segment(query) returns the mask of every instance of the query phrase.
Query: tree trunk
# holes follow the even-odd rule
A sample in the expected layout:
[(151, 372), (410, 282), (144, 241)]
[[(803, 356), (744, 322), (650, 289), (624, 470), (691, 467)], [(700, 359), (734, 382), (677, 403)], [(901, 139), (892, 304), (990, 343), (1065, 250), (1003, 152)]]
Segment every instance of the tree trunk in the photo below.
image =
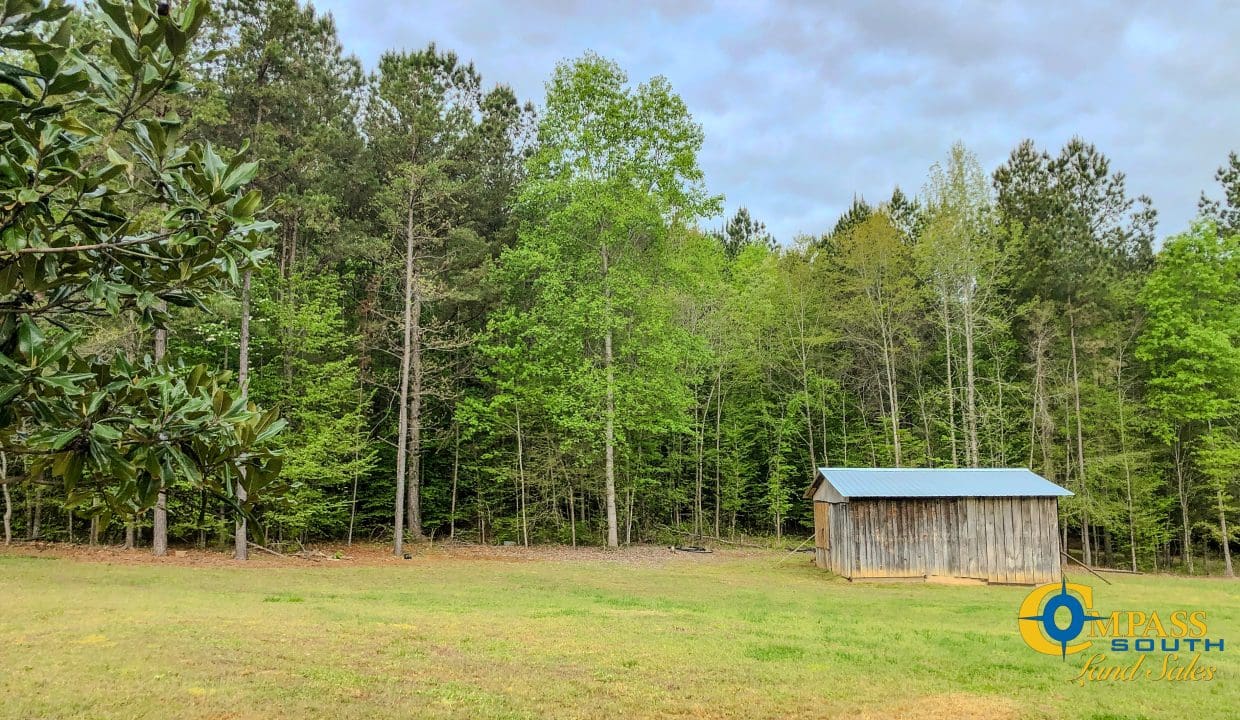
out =
[(520, 512), (522, 527), (523, 546), (529, 547), (529, 538), (526, 502), (526, 481), (523, 458), (524, 453), (523, 446), (523, 436), (519, 408), (516, 408), (516, 429), (517, 451), (518, 470), (520, 486)]
[(1034, 370), (1032, 392), (1029, 453), (1028, 466), (1033, 466), (1035, 448), (1040, 447), (1042, 456), (1041, 471), (1045, 477), (1053, 479), (1054, 473), (1050, 466), (1050, 454), (1047, 416), (1049, 412), (1045, 400), (1045, 373), (1044, 348), (1041, 336), (1034, 339)]
[(891, 344), (885, 331), (883, 337), (883, 352), (889, 401), (890, 419), (892, 431), (894, 463), (897, 468), (902, 467), (902, 457), (899, 420), (899, 402)]
[(697, 408), (694, 412), (697, 430), (696, 437), (695, 504), (695, 531), (699, 538), (703, 535), (704, 523), (704, 509), (705, 451), (705, 425), (708, 412), (715, 393), (715, 386), (712, 382), (705, 404), (701, 409), (699, 416)]
[(1125, 478), (1126, 505), (1128, 517), (1130, 548), (1130, 568), (1133, 572), (1137, 572), (1137, 560), (1135, 534), (1135, 512), (1133, 500), (1131, 470), (1126, 445), (1125, 396), (1123, 386), (1123, 373), (1124, 363), (1122, 353), (1116, 371), (1117, 380), (1118, 416), (1121, 452)]
[(574, 548), (577, 544), (575, 525), (576, 527), (576, 520), (574, 504), (574, 497), (575, 493), (570, 485), (568, 493), (569, 516), (570, 522), (570, 531), (571, 543)]
[(953, 467), (959, 467), (955, 419), (955, 393), (952, 362), (953, 346), (947, 290), (943, 289), (942, 312), (945, 337), (946, 387), (947, 393), (949, 440), (951, 448), (951, 461)]
[(1180, 429), (1177, 429), (1176, 437), (1173, 443), (1173, 459), (1177, 482), (1177, 493), (1180, 504), (1183, 530), (1182, 553), (1182, 560), (1185, 564), (1190, 575), (1193, 571), (1193, 564), (1191, 548), (1191, 528), (1189, 518), (1189, 497), (1184, 465), (1185, 462), (1183, 448), (1180, 438)]
[(613, 363), (613, 339), (611, 293), (608, 279), (609, 261), (607, 248), (604, 244), (601, 249), (602, 275), (604, 286), (604, 363), (606, 379), (605, 434), (605, 490), (607, 533), (607, 546), (618, 547), (618, 528), (617, 523), (614, 449), (615, 395), (615, 375)]
[[(242, 397), (248, 398), (251, 298), (252, 269), (247, 268), (243, 274), (242, 287), (238, 365), (238, 380)], [(247, 520), (243, 514), (237, 513), (234, 525), (234, 556), (236, 560), (244, 561), (248, 560), (248, 533)], [(238, 482), (236, 488), (236, 498), (239, 504), (244, 503), (247, 499), (247, 494), (242, 482)]]
[(818, 464), (815, 445), (810, 397), (808, 381), (808, 350), (805, 343), (805, 311), (803, 300), (798, 309), (798, 332), (799, 346), (798, 359), (800, 364), (801, 386), (803, 397), (803, 410), (805, 417), (808, 446), (811, 464), (811, 473), (817, 474)]
[(27, 540), (33, 541), (39, 539), (40, 531), (43, 487), (40, 486), (35, 489), (35, 495), (33, 517), (30, 525), (27, 530)]
[(721, 384), (721, 373), (716, 374), (716, 385), (718, 389), (718, 399), (716, 403), (715, 424), (715, 471), (714, 475), (715, 495), (714, 520), (714, 537), (720, 537), (721, 523), (721, 441), (720, 437), (721, 419), (721, 414), (723, 402), (723, 394)]
[(999, 453), (997, 459), (992, 450), (991, 467), (1007, 467), (1006, 455), (1008, 446), (1007, 437), (1007, 425), (1005, 412), (1004, 395), (1005, 383), (1001, 380), (1002, 374), (1002, 364), (1000, 351), (995, 350), (993, 354), (995, 360), (994, 364), (995, 376), (994, 380), (997, 392), (997, 415), (995, 424), (998, 432), (998, 441), (993, 443)]
[(414, 202), (411, 177), (406, 223), (406, 241), (404, 263), (403, 338), (400, 367), (398, 431), (396, 461), (396, 489), (394, 519), (394, 555), (403, 556), (405, 524), (405, 489), (409, 428), (409, 395), (413, 318), (414, 252)]
[(968, 465), (975, 468), (979, 466), (978, 422), (976, 400), (974, 345), (974, 323), (972, 303), (968, 293), (963, 307), (964, 323), (966, 380), (966, 431), (968, 435)]
[(1092, 553), (1087, 528), (1089, 524), (1089, 507), (1090, 495), (1088, 486), (1083, 443), (1083, 421), (1081, 409), (1080, 390), (1077, 357), (1077, 348), (1075, 336), (1075, 314), (1069, 307), (1071, 357), (1072, 367), (1073, 396), (1076, 420), (1077, 462), (1080, 486), (1082, 490), (1082, 522), (1083, 530), (1082, 534), (1084, 562), (1092, 565)]
[(454, 539), (455, 535), (455, 524), (458, 493), (459, 453), (460, 444), (459, 425), (453, 423), (454, 437), (454, 448), (451, 481), (450, 531), (450, 539)]
[(207, 545), (205, 518), (208, 497), (205, 489), (200, 489), (200, 501), (198, 517), (196, 523), (198, 530), (198, 542), (197, 544), (199, 549), (205, 549)]
[(847, 414), (847, 395), (841, 386), (841, 435), (842, 457), (842, 467), (848, 467), (848, 437)]
[(408, 462), (409, 475), (406, 485), (406, 521), (411, 537), (417, 539), (424, 535), (420, 502), (421, 470), (421, 423), (424, 386), (424, 372), (422, 356), (422, 333), (421, 320), (422, 298), (420, 279), (415, 266), (412, 293), (412, 307), (410, 311), (411, 328), (409, 405), (409, 431)]
[(925, 439), (924, 446), (925, 467), (934, 467), (932, 433), (931, 425), (926, 393), (922, 384), (920, 371), (916, 375), (916, 384), (915, 388), (919, 415), (922, 422), (923, 435)]
[(7, 463), (7, 458), (6, 453), (0, 451), (0, 486), (3, 490), (4, 502), (3, 528), (4, 532), (4, 543), (6, 546), (11, 544), (11, 523), (12, 511), (10, 491), (8, 486)]
[[(161, 484), (153, 514), (152, 547), (153, 555), (157, 557), (166, 556), (168, 545), (167, 492), (161, 480)], [(154, 358), (156, 362), (161, 362), (166, 352), (167, 342), (167, 331), (161, 327), (155, 330), (154, 347)], [(161, 301), (160, 308), (166, 308), (166, 303)]]
[[(1225, 574), (1228, 577), (1234, 577), (1234, 573), (1230, 551), (1228, 530), (1225, 511), (1224, 494), (1221, 485), (1217, 490), (1218, 514), (1220, 526), (1222, 551), (1224, 560)], [(7, 543), (7, 516), (6, 518), (6, 545)]]
[[(354, 533), (357, 510), (357, 498), (360, 474), (359, 470), (361, 442), (354, 446), (354, 461), (349, 524), (346, 544), (351, 546)], [(365, 381), (363, 374), (359, 371), (358, 400), (358, 406), (361, 407), (365, 401), (365, 396), (363, 388)], [(357, 425), (355, 429), (360, 437), (365, 421), (365, 416), (359, 413)]]

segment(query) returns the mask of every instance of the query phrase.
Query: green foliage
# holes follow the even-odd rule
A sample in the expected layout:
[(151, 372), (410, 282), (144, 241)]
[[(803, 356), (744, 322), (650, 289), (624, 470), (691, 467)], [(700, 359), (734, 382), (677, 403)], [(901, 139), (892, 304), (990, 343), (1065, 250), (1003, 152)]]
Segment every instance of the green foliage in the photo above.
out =
[(1240, 399), (1240, 235), (1223, 236), (1209, 223), (1166, 241), (1140, 298), (1148, 320), (1137, 347), (1137, 356), (1149, 366), (1151, 375), (1147, 403), (1163, 422), (1160, 435), (1169, 441), (1180, 426), (1234, 416)]
[(238, 482), (256, 497), (272, 489), (280, 464), (271, 444), (284, 424), (274, 413), (257, 410), (228, 386), (229, 375), (110, 352), (79, 353), (84, 318), (132, 316), (145, 326), (168, 321), (162, 305), (201, 306), (204, 296), (236, 282), (239, 269), (260, 261), (259, 238), (273, 223), (257, 218), (261, 196), (247, 187), (258, 167), (237, 155), (226, 162), (211, 144), (180, 142), (181, 122), (174, 116), (160, 117), (150, 109), (163, 98), (186, 91), (181, 75), (192, 39), (206, 16), (206, 5), (192, 1), (163, 17), (153, 2), (114, 3), (99, 3), (107, 44), (106, 56), (76, 42), (70, 8), (60, 3), (7, 2), (0, 27), (0, 48), (8, 54), (0, 122), (5, 131), (0, 162), (0, 449), (27, 457), (30, 480), (53, 478), (62, 483), (70, 506), (127, 515), (153, 503), (158, 488), (177, 477), (229, 498)]
[[(632, 84), (617, 64), (592, 54), (556, 66), (541, 111), (483, 78), (473, 64), (440, 46), (383, 54), (371, 76), (339, 44), (331, 18), (296, 0), (175, 4), (166, 19), (151, 1), (106, 2), (87, 14), (63, 4), (9, 0), (0, 32), (0, 443), (15, 481), (16, 526), (54, 537), (81, 536), (82, 514), (132, 516), (166, 488), (174, 537), (204, 541), (230, 533), (235, 483), (252, 483), (248, 509), (276, 542), (331, 537), (391, 537), (397, 468), (405, 474), (409, 528), (440, 537), (589, 543), (668, 538), (670, 530), (694, 535), (807, 532), (812, 510), (799, 496), (816, 465), (1030, 466), (1077, 493), (1061, 505), (1069, 546), (1104, 562), (1161, 569), (1217, 549), (1235, 531), (1237, 380), (1236, 155), (1218, 172), (1219, 199), (1201, 198), (1202, 223), (1154, 252), (1154, 212), (1097, 147), (1075, 138), (1054, 154), (1023, 142), (990, 177), (961, 143), (932, 168), (918, 197), (897, 189), (875, 205), (856, 195), (835, 223), (781, 246), (745, 206), (723, 221), (698, 162), (704, 135), (665, 78)], [(241, 275), (251, 278), (246, 400), (218, 368), (238, 368)], [(170, 362), (149, 360), (154, 328), (169, 331)], [(278, 408), (284, 422), (248, 403)], [(605, 520), (611, 494), (618, 523)]]

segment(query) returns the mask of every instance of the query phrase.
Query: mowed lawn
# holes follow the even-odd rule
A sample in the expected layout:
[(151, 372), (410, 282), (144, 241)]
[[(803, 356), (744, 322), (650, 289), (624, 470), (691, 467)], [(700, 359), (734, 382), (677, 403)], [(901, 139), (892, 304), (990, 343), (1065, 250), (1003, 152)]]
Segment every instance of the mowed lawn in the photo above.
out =
[(424, 548), (410, 561), (330, 562), (231, 567), (226, 563), (115, 563), (51, 557), (35, 548), (16, 547), (0, 553), (0, 718), (629, 718), (634, 717), (1189, 718), (1204, 720), (1240, 717), (1240, 584), (1220, 580), (1114, 576), (1114, 586), (1094, 585), (1099, 609), (1207, 609), (1212, 636), (1225, 636), (1230, 649), (1202, 657), (1219, 668), (1214, 682), (1073, 683), (1082, 659), (1039, 656), (1021, 643), (1014, 618), (1027, 588), (849, 583), (812, 569), (805, 554), (762, 552), (686, 556), (653, 547), (623, 552), (499, 549), (473, 554)]

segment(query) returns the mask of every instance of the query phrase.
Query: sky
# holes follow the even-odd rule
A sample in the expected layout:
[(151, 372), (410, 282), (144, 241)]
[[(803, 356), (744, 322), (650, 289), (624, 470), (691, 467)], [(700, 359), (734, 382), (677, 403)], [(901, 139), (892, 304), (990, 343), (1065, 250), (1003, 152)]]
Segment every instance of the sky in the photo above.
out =
[(1003, 162), (1016, 144), (1027, 137), (1054, 153), (1075, 135), (1095, 144), (1128, 179), (1129, 194), (1149, 194), (1159, 212), (1160, 237), (1186, 230), (1202, 190), (1218, 195), (1213, 173), (1240, 144), (1240, 2), (945, 2), (682, 1), (615, 3), (562, 0), (480, 0), (460, 2), (357, 0), (315, 0), (314, 7), (334, 15), (343, 47), (371, 70), (384, 50), (416, 50), (432, 42), (474, 63), (487, 85), (508, 84), (522, 99), (541, 104), (545, 82), (558, 62), (592, 50), (619, 63), (634, 82), (665, 75), (703, 128), (706, 136), (700, 159), (710, 191), (725, 195), (728, 214), (744, 205), (785, 244), (799, 233), (825, 233), (856, 195), (874, 203), (888, 198), (894, 186), (919, 194), (930, 166), (945, 157), (953, 141), (962, 140), (989, 172)]

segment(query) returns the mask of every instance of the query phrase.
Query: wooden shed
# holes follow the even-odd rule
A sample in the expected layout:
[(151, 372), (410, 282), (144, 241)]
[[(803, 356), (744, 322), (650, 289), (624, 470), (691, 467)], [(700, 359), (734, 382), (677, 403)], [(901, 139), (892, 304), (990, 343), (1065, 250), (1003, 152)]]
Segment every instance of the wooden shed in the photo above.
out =
[(1026, 469), (950, 469), (820, 468), (805, 496), (814, 502), (816, 564), (848, 579), (953, 577), (983, 580), (990, 583), (1031, 584), (1058, 582), (1061, 576), (1058, 498), (1072, 493)]

